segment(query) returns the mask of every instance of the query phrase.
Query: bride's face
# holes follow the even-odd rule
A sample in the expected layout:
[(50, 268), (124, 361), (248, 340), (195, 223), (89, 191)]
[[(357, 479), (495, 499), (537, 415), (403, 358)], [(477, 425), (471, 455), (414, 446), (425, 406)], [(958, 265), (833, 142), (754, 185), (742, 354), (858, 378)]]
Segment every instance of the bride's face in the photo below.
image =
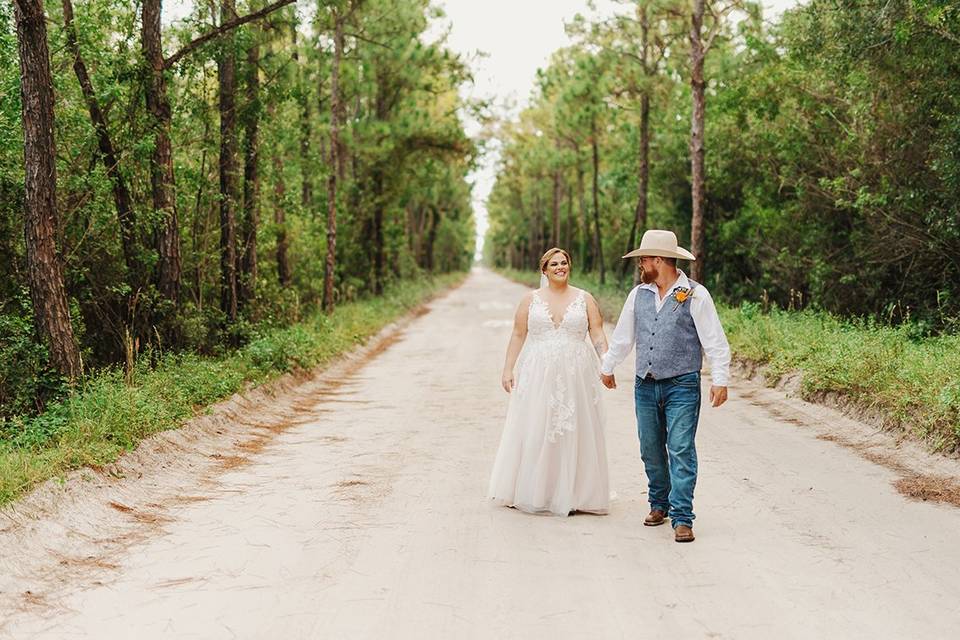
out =
[(558, 253), (551, 257), (546, 266), (544, 272), (550, 281), (558, 283), (564, 283), (568, 281), (570, 268), (567, 258), (561, 253)]

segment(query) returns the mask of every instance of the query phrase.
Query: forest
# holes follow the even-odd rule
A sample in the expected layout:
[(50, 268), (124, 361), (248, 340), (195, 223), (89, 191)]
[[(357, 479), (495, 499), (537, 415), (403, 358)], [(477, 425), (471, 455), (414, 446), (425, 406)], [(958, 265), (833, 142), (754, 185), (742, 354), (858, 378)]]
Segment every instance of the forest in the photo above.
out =
[(0, 9), (0, 419), (34, 414), (92, 372), (119, 367), (127, 371), (173, 353), (217, 355), (250, 343), (271, 328), (290, 326), (311, 314), (379, 294), (400, 282), (466, 269), (472, 260), (475, 230), (467, 175), (476, 161), (478, 146), (463, 133), (462, 112), (477, 107), (462, 100), (458, 90), (471, 76), (463, 60), (424, 32), (439, 12), (425, 0), (215, 1), (193, 3), (187, 18), (165, 23), (162, 0), (16, 0)]
[(630, 280), (632, 267), (619, 257), (635, 247), (646, 228), (670, 228), (700, 258), (689, 268), (727, 304), (747, 302), (784, 309), (812, 309), (881, 324), (903, 326), (918, 337), (956, 332), (960, 315), (960, 25), (960, 3), (948, 0), (810, 0), (769, 21), (757, 4), (735, 0), (623, 0), (615, 17), (575, 20), (566, 26), (574, 44), (556, 52), (541, 74), (529, 107), (502, 128), (503, 154), (490, 202), (487, 253), (496, 266), (531, 270), (544, 246), (570, 247), (576, 269), (595, 273), (601, 282)]
[[(403, 306), (389, 291), (434, 290), (434, 276), (462, 272), (472, 263), (476, 229), (470, 179), (488, 140), (499, 153), (496, 182), (486, 204), (490, 225), (483, 257), (494, 266), (531, 271), (545, 246), (568, 247), (587, 282), (623, 290), (634, 274), (622, 256), (648, 228), (669, 227), (701, 258), (686, 267), (726, 305), (823, 313), (894, 331), (886, 344), (956, 335), (960, 322), (960, 59), (960, 3), (937, 0), (810, 0), (770, 20), (759, 5), (741, 0), (618, 0), (616, 13), (585, 10), (566, 25), (571, 45), (557, 51), (539, 72), (528, 104), (516, 118), (489, 119), (489, 104), (463, 98), (472, 69), (431, 26), (443, 11), (426, 0), (225, 0), (185, 3), (186, 17), (165, 21), (162, 0), (17, 0), (0, 8), (0, 440), (37, 432), (41, 441), (60, 429), (29, 422), (103, 373), (133, 386), (136, 371), (176, 371), (184, 357), (241, 359), (244, 372), (221, 395), (264, 374), (259, 363), (317, 362), (326, 349), (295, 333), (307, 321), (318, 336), (349, 335), (313, 318), (365, 300)], [(470, 118), (490, 125), (478, 140), (468, 137), (463, 123)], [(918, 357), (918, 372), (935, 366)]]

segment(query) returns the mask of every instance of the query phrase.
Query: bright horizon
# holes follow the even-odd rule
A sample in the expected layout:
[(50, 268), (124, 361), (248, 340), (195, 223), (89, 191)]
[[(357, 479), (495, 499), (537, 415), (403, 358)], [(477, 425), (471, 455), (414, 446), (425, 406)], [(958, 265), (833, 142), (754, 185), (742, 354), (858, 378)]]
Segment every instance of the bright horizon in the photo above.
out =
[[(514, 117), (526, 106), (535, 84), (537, 70), (546, 66), (553, 52), (572, 43), (565, 31), (564, 23), (570, 21), (579, 13), (587, 17), (612, 15), (624, 6), (612, 0), (595, 0), (593, 11), (585, 0), (488, 0), (482, 4), (467, 0), (440, 0), (435, 3), (448, 14), (433, 31), (440, 34), (443, 25), (451, 29), (446, 43), (450, 48), (468, 59), (475, 76), (473, 85), (464, 88), (463, 96), (488, 99), (496, 105), (498, 115)], [(472, 199), (477, 228), (475, 261), (481, 260), (484, 239), (488, 226), (486, 202), (496, 178), (495, 171), (500, 152), (495, 144), (490, 144), (476, 171), (469, 177), (473, 185)], [(778, 17), (784, 11), (797, 5), (800, 0), (761, 0), (768, 19)], [(466, 132), (473, 137), (480, 132), (479, 124), (465, 118)], [(484, 57), (475, 56), (477, 51), (486, 52)]]
[[(434, 4), (442, 9), (446, 16), (432, 24), (426, 35), (427, 40), (435, 40), (442, 36), (445, 29), (449, 30), (446, 43), (451, 50), (465, 58), (474, 74), (474, 82), (462, 88), (463, 97), (489, 100), (494, 106), (499, 117), (515, 117), (527, 104), (535, 83), (537, 69), (546, 67), (553, 52), (571, 44), (563, 26), (579, 13), (588, 17), (612, 15), (624, 6), (613, 0), (594, 0), (595, 10), (584, 0), (487, 0), (481, 4), (473, 0), (435, 0)], [(472, 201), (477, 230), (475, 260), (481, 260), (484, 239), (488, 226), (486, 202), (495, 181), (499, 150), (492, 142), (469, 179), (472, 184)], [(167, 24), (186, 16), (195, 4), (187, 0), (172, 0), (165, 5), (163, 18)], [(776, 18), (786, 10), (799, 4), (800, 0), (761, 0), (768, 19)], [(463, 119), (467, 134), (474, 137), (481, 133), (481, 125), (464, 114)]]

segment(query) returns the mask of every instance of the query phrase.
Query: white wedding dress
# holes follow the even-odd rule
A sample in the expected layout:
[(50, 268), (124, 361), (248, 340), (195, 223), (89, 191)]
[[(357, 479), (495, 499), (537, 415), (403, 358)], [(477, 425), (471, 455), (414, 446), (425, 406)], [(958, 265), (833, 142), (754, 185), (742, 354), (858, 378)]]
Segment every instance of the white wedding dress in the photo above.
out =
[(581, 290), (557, 325), (546, 303), (535, 291), (528, 312), (528, 334), (516, 366), (516, 380), (490, 482), (488, 496), (496, 504), (510, 506), (528, 512), (565, 516), (574, 511), (606, 514), (609, 506), (609, 486), (597, 355), (585, 340), (588, 324), (584, 294)]

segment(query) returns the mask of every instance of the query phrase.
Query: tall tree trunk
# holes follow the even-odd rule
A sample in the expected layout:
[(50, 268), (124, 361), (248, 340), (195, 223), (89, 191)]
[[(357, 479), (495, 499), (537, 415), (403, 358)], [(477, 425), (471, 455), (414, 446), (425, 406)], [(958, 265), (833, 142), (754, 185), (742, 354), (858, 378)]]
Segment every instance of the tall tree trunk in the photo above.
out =
[(327, 313), (332, 313), (334, 308), (334, 279), (336, 263), (337, 213), (337, 197), (338, 173), (335, 169), (341, 165), (340, 154), (341, 149), (339, 139), (342, 111), (340, 88), (340, 66), (344, 43), (343, 23), (344, 17), (335, 12), (334, 54), (331, 64), (331, 101), (330, 152), (330, 168), (327, 187), (327, 227), (326, 234), (327, 244), (324, 275), (323, 307)]
[(599, 156), (598, 133), (595, 120), (592, 125), (592, 134), (591, 138), (593, 174), (592, 179), (592, 194), (594, 215), (596, 259), (599, 266), (599, 278), (600, 284), (605, 284), (605, 265), (602, 247), (599, 206), (599, 188), (598, 184), (599, 164)]
[(565, 225), (564, 244), (568, 251), (572, 251), (574, 246), (574, 236), (576, 228), (576, 221), (574, 211), (574, 198), (573, 185), (568, 183), (566, 196), (567, 204), (567, 212)]
[[(238, 154), (235, 101), (236, 97), (236, 65), (233, 32), (222, 39), (218, 64), (220, 129), (221, 138), (219, 163), (220, 209), (221, 300), (221, 310), (225, 313), (227, 324), (234, 324), (237, 318), (238, 302), (237, 296), (236, 207), (238, 196)], [(235, 16), (235, 0), (221, 0), (221, 24), (230, 20)]]
[[(205, 120), (201, 158), (199, 175), (201, 179), (197, 181), (197, 187), (195, 199), (191, 239), (191, 249), (194, 256), (201, 256), (200, 241), (204, 233), (203, 229), (207, 225), (202, 225), (203, 219), (201, 212), (202, 197), (206, 183), (207, 149), (210, 125), (209, 120)], [(199, 310), (203, 310), (204, 260), (197, 260), (193, 272), (193, 281), (194, 299)]]
[[(645, 91), (641, 96), (640, 143), (639, 147), (638, 178), (638, 199), (625, 253), (631, 251), (636, 247), (637, 235), (639, 231), (644, 230), (647, 224), (648, 210), (649, 175), (649, 123), (650, 101), (649, 96)], [(623, 260), (623, 274), (627, 273), (631, 266), (636, 267), (633, 260)]]
[(373, 169), (372, 182), (374, 203), (373, 220), (374, 260), (374, 292), (377, 296), (383, 293), (384, 287), (385, 248), (384, 239), (384, 171), (378, 166)]
[[(338, 138), (337, 171), (341, 185), (346, 183), (347, 165), (349, 164), (351, 181), (355, 184), (361, 170), (359, 153), (353, 147), (348, 147), (343, 138)], [(362, 93), (359, 89), (354, 92), (350, 116), (350, 122), (357, 122), (363, 119), (363, 108)], [(363, 82), (365, 66), (359, 56), (357, 56), (355, 71), (357, 82)], [(341, 124), (345, 121), (347, 104), (341, 94), (340, 101), (341, 114), (340, 119)], [(344, 43), (341, 39), (340, 48), (341, 62), (344, 50)], [(352, 4), (351, 14), (355, 11), (359, 4)], [(355, 189), (354, 192), (359, 195), (359, 189)], [(342, 24), (340, 33), (343, 37)]]
[(302, 171), (301, 194), (301, 206), (304, 212), (312, 211), (313, 193), (313, 166), (309, 163), (312, 132), (311, 105), (309, 98), (309, 86), (306, 69), (306, 65), (300, 65), (299, 59), (298, 36), (295, 24), (292, 29), (293, 48), (292, 55), (299, 83), (300, 123), (300, 152)]
[(273, 160), (275, 176), (275, 182), (274, 187), (275, 195), (274, 221), (277, 228), (276, 249), (276, 256), (279, 282), (282, 287), (289, 286), (291, 278), (287, 252), (288, 252), (288, 243), (285, 220), (285, 207), (284, 203), (286, 191), (285, 181), (283, 177), (283, 162), (277, 154)]
[[(258, 275), (257, 248), (257, 236), (260, 212), (259, 137), (260, 105), (259, 60), (260, 56), (259, 45), (254, 41), (247, 51), (245, 128), (244, 149), (244, 214), (242, 271), (243, 275), (243, 300), (252, 301), (256, 295), (256, 282)], [(255, 38), (259, 35), (253, 34)]]
[(535, 227), (535, 249), (534, 256), (542, 255), (548, 247), (545, 247), (544, 216), (542, 200), (538, 192), (539, 180), (534, 182), (534, 205)]
[(119, 162), (109, 132), (106, 121), (98, 101), (87, 69), (81, 55), (78, 36), (73, 20), (74, 14), (71, 0), (62, 0), (63, 15), (68, 47), (73, 58), (73, 68), (86, 103), (97, 138), (100, 157), (106, 173), (111, 182), (116, 211), (120, 228), (121, 244), (130, 284), (135, 289), (141, 273), (136, 246), (136, 222), (130, 194), (125, 180), (119, 170)]
[(561, 183), (559, 170), (554, 170), (553, 177), (552, 221), (551, 240), (551, 246), (555, 247), (560, 245), (560, 218), (561, 196)]
[[(276, 245), (276, 256), (278, 280), (281, 287), (289, 286), (291, 277), (288, 259), (288, 241), (285, 221), (286, 191), (286, 185), (284, 175), (284, 166), (282, 154), (278, 144), (272, 155), (272, 164), (274, 175), (274, 222), (277, 230)], [(271, 121), (275, 120), (276, 114), (275, 103), (270, 103), (268, 107), (268, 116)]]
[(28, 280), (36, 325), (47, 345), (52, 366), (61, 374), (71, 379), (81, 375), (81, 359), (71, 324), (61, 261), (55, 242), (58, 227), (56, 193), (56, 165), (54, 133), (54, 98), (45, 18), (42, 0), (15, 0), (14, 7), (21, 77), (22, 119), (24, 133), (25, 181), (25, 239)]
[(702, 282), (704, 265), (705, 157), (704, 129), (705, 121), (705, 93), (704, 70), (705, 53), (702, 37), (702, 29), (705, 6), (705, 0), (694, 0), (690, 31), (692, 108), (690, 145), (692, 214), (691, 223), (691, 251), (697, 259), (691, 265), (691, 278)]
[(440, 216), (438, 209), (434, 205), (430, 205), (429, 209), (430, 213), (429, 226), (426, 241), (426, 259), (427, 271), (432, 273), (435, 268), (435, 243)]
[(153, 207), (160, 220), (154, 236), (158, 259), (157, 285), (163, 296), (175, 304), (179, 304), (182, 266), (180, 248), (180, 238), (176, 207), (174, 173), (171, 140), (171, 109), (167, 92), (164, 61), (161, 42), (161, 0), (143, 0), (141, 12), (142, 22), (142, 46), (147, 65), (148, 78), (145, 84), (145, 96), (154, 138), (154, 146), (151, 161), (151, 182)]
[(538, 252), (537, 237), (538, 239), (538, 226), (536, 205), (534, 201), (533, 211), (528, 214), (524, 214), (524, 208), (521, 208), (521, 212), (520, 219), (528, 218), (530, 222), (529, 233), (529, 238), (527, 244), (527, 254), (525, 262), (529, 265), (535, 266), (537, 260), (543, 251)]
[(416, 236), (415, 234), (417, 263), (420, 268), (428, 271), (427, 252), (427, 244), (426, 235), (431, 214), (431, 209), (429, 205), (422, 205), (418, 207), (416, 218)]
[[(374, 293), (378, 295), (382, 294), (384, 287), (384, 274), (385, 252), (383, 226), (384, 222), (384, 169), (382, 160), (377, 160), (372, 172), (373, 208), (374, 272)], [(376, 72), (377, 86), (375, 98), (375, 113), (377, 121), (384, 123), (389, 115), (386, 92), (387, 92), (385, 71), (379, 67)]]
[[(649, 171), (649, 156), (650, 134), (649, 128), (650, 112), (650, 90), (649, 83), (655, 73), (655, 69), (651, 67), (649, 56), (650, 52), (649, 33), (648, 6), (644, 4), (638, 7), (639, 18), (641, 29), (641, 54), (643, 71), (647, 81), (640, 97), (640, 141), (638, 153), (638, 192), (635, 213), (625, 253), (632, 251), (636, 246), (637, 235), (639, 231), (645, 230), (648, 214)], [(633, 267), (635, 283), (639, 275), (639, 270), (634, 260), (624, 260), (622, 274), (625, 275)]]
[(581, 229), (579, 233), (581, 262), (582, 267), (585, 271), (589, 271), (592, 267), (589, 250), (590, 226), (585, 200), (585, 190), (584, 171), (579, 148), (576, 150), (577, 166), (577, 195), (578, 199)]

